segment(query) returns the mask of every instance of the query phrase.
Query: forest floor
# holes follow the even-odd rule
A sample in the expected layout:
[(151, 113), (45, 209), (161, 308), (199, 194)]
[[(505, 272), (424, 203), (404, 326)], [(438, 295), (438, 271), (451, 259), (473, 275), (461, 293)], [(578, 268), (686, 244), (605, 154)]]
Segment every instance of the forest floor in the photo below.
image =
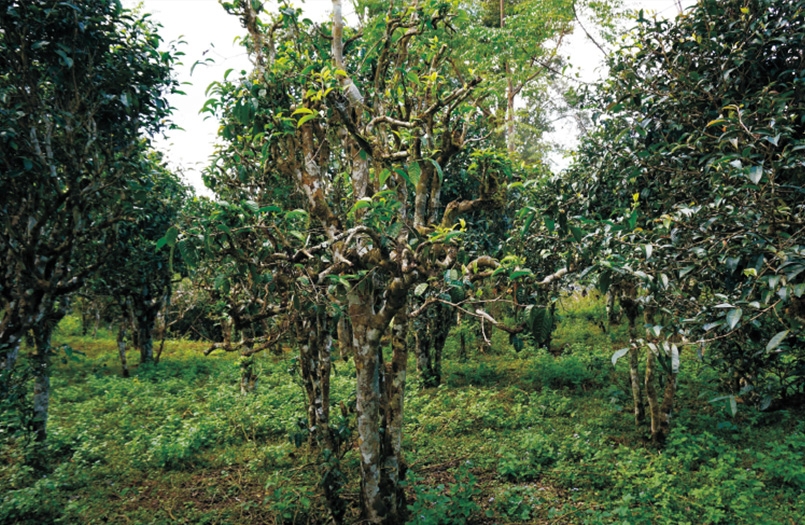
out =
[[(624, 345), (623, 327), (603, 331), (603, 306), (592, 298), (567, 299), (553, 343), (556, 355), (528, 347), (516, 354), (503, 333), (494, 335), (492, 350), (471, 352), (468, 360), (458, 361), (455, 337), (447, 342), (441, 388), (422, 389), (411, 359), (406, 399), (404, 449), (409, 468), (407, 487), (411, 524), (508, 523), (561, 524), (646, 523), (805, 524), (805, 410), (762, 412), (741, 404), (734, 416), (727, 401), (709, 401), (719, 395), (715, 375), (692, 355), (683, 355), (678, 402), (671, 433), (663, 449), (649, 443), (647, 427), (635, 428), (631, 412), (626, 363), (611, 364), (611, 354)], [(135, 368), (130, 379), (120, 377), (114, 340), (102, 331), (98, 339), (76, 336), (75, 319), (68, 318), (58, 334), (48, 443), (43, 450), (24, 436), (0, 436), (0, 523), (253, 524), (326, 522), (327, 513), (320, 483), (323, 471), (333, 466), (308, 447), (305, 436), (305, 400), (292, 352), (261, 354), (256, 361), (260, 379), (255, 395), (240, 395), (238, 357), (227, 353), (203, 357), (204, 343), (169, 340), (159, 365)], [(332, 380), (333, 423), (346, 437), (343, 456), (337, 463), (348, 524), (357, 521), (358, 458), (354, 445), (354, 370), (351, 363), (336, 362)], [(3, 432), (12, 425), (4, 418)]]

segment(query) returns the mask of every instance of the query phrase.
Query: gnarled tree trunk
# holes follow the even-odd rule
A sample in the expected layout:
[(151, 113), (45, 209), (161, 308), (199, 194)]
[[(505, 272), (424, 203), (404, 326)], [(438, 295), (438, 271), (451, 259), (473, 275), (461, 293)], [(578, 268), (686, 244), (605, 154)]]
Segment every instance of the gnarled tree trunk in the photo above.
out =
[(314, 315), (298, 321), (297, 332), (297, 338), (300, 344), (300, 366), (303, 380), (308, 400), (308, 420), (311, 437), (311, 444), (317, 444), (334, 452), (334, 445), (329, 424), (331, 359), (332, 337), (329, 330), (329, 320), (324, 312), (319, 312)]
[[(405, 314), (404, 301), (394, 309), (401, 314), (394, 321), (393, 356), (389, 367), (383, 362), (381, 338), (389, 324), (388, 311), (383, 315), (374, 313), (375, 296), (371, 291), (354, 289), (347, 295), (353, 336), (352, 343), (357, 375), (357, 423), (361, 470), (362, 475), (360, 493), (363, 518), (367, 523), (402, 524), (405, 518), (405, 505), (404, 496), (399, 483), (405, 477), (405, 468), (401, 453), (403, 402), (406, 374), (407, 348), (404, 342), (405, 322), (402, 318)], [(383, 310), (390, 307), (387, 303)]]
[(441, 383), (441, 363), (443, 350), (450, 330), (454, 325), (456, 320), (455, 311), (450, 307), (439, 302), (430, 307), (430, 311), (424, 313), (414, 323), (417, 328), (415, 333), (417, 369), (425, 387), (438, 387)]
[(58, 323), (64, 316), (68, 308), (63, 305), (55, 309), (33, 328), (35, 350), (32, 356), (34, 379), (33, 406), (33, 416), (32, 427), (37, 441), (42, 442), (46, 440), (50, 392), (50, 374), (51, 340), (52, 333)]

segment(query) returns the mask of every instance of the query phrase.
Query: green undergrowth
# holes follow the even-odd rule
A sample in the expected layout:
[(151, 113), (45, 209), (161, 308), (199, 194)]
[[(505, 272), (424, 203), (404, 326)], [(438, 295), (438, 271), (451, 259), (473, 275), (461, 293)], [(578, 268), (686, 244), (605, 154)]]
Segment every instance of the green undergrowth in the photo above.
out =
[[(558, 329), (551, 352), (527, 347), (517, 354), (510, 347), (498, 347), (460, 362), (449, 350), (444, 363), (443, 386), (423, 390), (410, 362), (404, 447), (410, 468), (407, 485), (411, 523), (432, 525), (470, 523), (607, 524), (678, 523), (805, 523), (805, 419), (802, 411), (757, 412), (743, 406), (734, 417), (725, 402), (711, 403), (713, 374), (693, 359), (684, 360), (672, 433), (663, 449), (647, 443), (647, 429), (633, 427), (625, 364), (609, 361), (620, 328), (603, 332), (597, 324), (601, 302), (583, 300), (559, 313), (566, 327)], [(120, 376), (114, 340), (61, 335), (57, 344), (72, 348), (55, 359), (48, 445), (39, 447), (22, 434), (4, 436), (0, 457), (0, 523), (69, 523), (323, 523), (327, 515), (320, 482), (325, 460), (305, 443), (305, 400), (289, 349), (281, 357), (264, 352), (255, 359), (260, 378), (256, 395), (239, 394), (237, 356), (226, 353), (203, 357), (204, 344), (169, 340), (158, 365), (135, 367), (129, 380)], [(332, 420), (354, 424), (354, 368), (338, 360), (332, 378)], [(347, 481), (340, 495), (347, 506), (346, 522), (357, 521), (359, 462), (353, 443), (338, 466)], [(589, 332), (583, 337), (567, 330), (568, 325)]]

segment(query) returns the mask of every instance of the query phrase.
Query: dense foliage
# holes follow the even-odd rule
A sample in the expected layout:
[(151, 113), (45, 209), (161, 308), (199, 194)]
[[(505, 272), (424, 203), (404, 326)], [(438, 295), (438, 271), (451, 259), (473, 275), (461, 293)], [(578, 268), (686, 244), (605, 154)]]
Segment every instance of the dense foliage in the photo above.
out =
[(667, 375), (663, 395), (648, 393), (654, 435), (666, 433), (680, 351), (697, 348), (698, 355), (718, 368), (731, 393), (753, 399), (766, 409), (776, 400), (800, 396), (805, 386), (805, 370), (801, 340), (802, 253), (803, 131), (803, 49), (805, 4), (798, 2), (703, 2), (675, 22), (640, 19), (630, 45), (612, 58), (610, 78), (595, 97), (597, 128), (582, 145), (570, 177), (567, 207), (577, 215), (586, 244), (592, 247), (602, 290), (613, 284), (629, 302), (639, 300), (648, 334), (632, 344), (646, 348), (647, 391), (653, 388), (654, 355), (663, 366), (657, 373)]
[(78, 3), (4, 0), (0, 5), (0, 158), (2, 165), (0, 252), (2, 267), (0, 278), (0, 391), (3, 398), (18, 397), (13, 376), (21, 339), (32, 329), (38, 344), (35, 366), (34, 424), (44, 439), (48, 402), (49, 333), (68, 309), (70, 296), (103, 261), (106, 246), (112, 245), (117, 234), (116, 225), (135, 211), (141, 199), (147, 198), (148, 178), (141, 174), (146, 143), (141, 137), (161, 130), (171, 110), (164, 97), (176, 87), (170, 72), (176, 56), (170, 51), (158, 51), (161, 42), (150, 20), (135, 17), (116, 1), (96, 0)]

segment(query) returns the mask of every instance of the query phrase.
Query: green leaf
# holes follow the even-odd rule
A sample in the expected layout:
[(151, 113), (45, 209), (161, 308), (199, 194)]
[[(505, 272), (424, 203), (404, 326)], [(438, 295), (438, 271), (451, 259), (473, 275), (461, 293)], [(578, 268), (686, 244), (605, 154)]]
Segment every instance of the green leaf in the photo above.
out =
[(58, 49), (54, 51), (61, 57), (61, 62), (66, 66), (71, 69), (74, 63), (72, 58), (68, 56), (66, 52), (62, 50)]
[(740, 320), (742, 316), (742, 309), (738, 307), (730, 310), (727, 313), (726, 318), (728, 330), (732, 330), (736, 327)]
[(394, 168), (394, 171), (399, 175), (409, 184), (414, 184), (407, 173), (402, 169), (400, 168)]
[(355, 202), (355, 203), (350, 210), (350, 213), (353, 214), (358, 210), (370, 207), (372, 202), (370, 197), (365, 197)]
[(776, 349), (789, 334), (789, 330), (786, 330), (779, 332), (774, 336), (773, 336), (766, 346), (766, 352), (770, 352)]
[(510, 334), (509, 340), (510, 344), (514, 347), (515, 351), (519, 353), (519, 352), (523, 350), (524, 346), (524, 341), (515, 334)]
[(607, 270), (602, 272), (599, 276), (598, 283), (598, 289), (602, 294), (606, 294), (611, 284), (611, 271)]
[(527, 214), (525, 219), (524, 224), (521, 230), (521, 237), (524, 237), (528, 231), (536, 215), (536, 210), (531, 209)]
[(571, 226), (570, 229), (573, 236), (576, 241), (577, 242), (581, 242), (584, 236), (584, 232), (579, 227)]
[(533, 272), (529, 269), (525, 268), (526, 269), (518, 269), (510, 273), (509, 276), (510, 280), (514, 280), (520, 277), (527, 276), (532, 276)]
[(647, 244), (643, 246), (646, 258), (646, 260), (650, 260), (653, 252), (653, 245), (651, 244)]
[(175, 226), (171, 226), (167, 231), (165, 235), (166, 241), (169, 246), (173, 247), (176, 243), (178, 236), (179, 232), (179, 228)]
[(298, 120), (297, 124), (297, 128), (301, 127), (303, 125), (310, 120), (311, 120), (317, 117), (319, 115), (316, 113), (312, 113), (314, 114), (309, 114), (305, 115)]
[(378, 177), (379, 186), (382, 187), (386, 182), (390, 176), (391, 174), (390, 170), (386, 169), (382, 170)]
[(638, 213), (636, 208), (635, 211), (634, 209), (629, 217), (628, 222), (630, 230), (634, 230), (636, 226), (637, 223)]
[(426, 160), (428, 160), (434, 167), (438, 175), (440, 183), (444, 181), (444, 175), (443, 171), (441, 167), (435, 160), (431, 158), (427, 158)]
[(288, 220), (301, 218), (308, 219), (308, 214), (305, 210), (299, 209), (294, 209), (296, 210), (288, 211), (285, 215), (285, 219)]
[(763, 168), (759, 166), (752, 166), (746, 173), (746, 177), (754, 184), (758, 184), (762, 178), (763, 172)]
[(422, 296), (424, 294), (428, 287), (428, 283), (424, 282), (426, 283), (421, 283), (416, 286), (414, 290), (414, 295), (418, 296)]
[(618, 350), (613, 354), (611, 359), (612, 361), (613, 366), (616, 365), (617, 361), (622, 357), (628, 353), (630, 349), (627, 347), (628, 348), (623, 348)]
[(294, 115), (300, 114), (309, 115), (314, 114), (314, 111), (309, 108), (305, 107), (300, 107), (291, 113), (291, 116), (296, 116)]
[(410, 182), (415, 186), (417, 185), (420, 179), (421, 173), (421, 169), (418, 162), (414, 161), (409, 166), (408, 174), (410, 178)]

